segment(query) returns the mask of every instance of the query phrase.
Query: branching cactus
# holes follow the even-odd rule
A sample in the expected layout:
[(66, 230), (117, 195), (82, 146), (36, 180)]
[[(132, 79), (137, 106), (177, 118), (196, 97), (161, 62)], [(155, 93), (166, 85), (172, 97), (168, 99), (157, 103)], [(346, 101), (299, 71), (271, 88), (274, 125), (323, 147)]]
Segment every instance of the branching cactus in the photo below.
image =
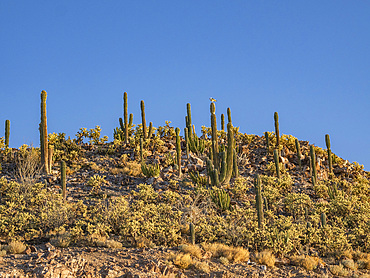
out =
[(299, 169), (302, 170), (301, 161), (301, 154), (299, 141), (296, 137), (295, 142), (295, 143), (297, 154), (298, 162), (299, 166)]
[(143, 100), (141, 100), (141, 110), (142, 124), (143, 138), (146, 139), (147, 137), (146, 118), (145, 120), (145, 105)]
[(6, 120), (5, 123), (5, 144), (6, 148), (9, 148), (9, 144), (10, 130), (10, 120)]
[(62, 194), (63, 200), (65, 203), (66, 199), (66, 165), (65, 161), (61, 160), (60, 163), (60, 171), (61, 175), (60, 180), (61, 180)]
[(276, 170), (276, 174), (278, 179), (280, 179), (280, 174), (279, 159), (278, 150), (276, 149), (274, 149), (274, 159)]
[(261, 183), (260, 176), (257, 174), (255, 178), (254, 183), (256, 194), (256, 208), (258, 219), (258, 225), (259, 229), (262, 229), (263, 227), (264, 216), (263, 209), (263, 201), (261, 189)]
[(178, 172), (178, 176), (181, 177), (181, 143), (179, 133), (180, 133), (180, 129), (178, 127), (175, 129), (176, 135), (176, 146), (177, 158)]
[(315, 151), (313, 145), (311, 145), (310, 148), (311, 165), (312, 169), (312, 179), (313, 185), (316, 185), (317, 181), (317, 175), (316, 164)]
[(129, 127), (128, 116), (128, 107), (127, 92), (124, 92), (124, 138), (126, 145), (128, 142), (128, 135), (129, 137), (128, 131)]
[(330, 173), (332, 173), (332, 162), (331, 147), (329, 134), (326, 134), (325, 137), (326, 144), (328, 156), (329, 172)]
[(48, 161), (48, 140), (47, 135), (48, 137), (47, 128), (47, 122), (46, 107), (46, 103), (47, 95), (46, 91), (42, 91), (41, 94), (41, 116), (40, 131), (40, 135), (41, 143), (40, 141), (41, 157), (41, 163), (43, 167), (46, 174), (49, 174)]
[(278, 116), (278, 112), (275, 112), (274, 115), (275, 129), (276, 139), (276, 141), (277, 139), (275, 148), (279, 149), (280, 143), (279, 128)]

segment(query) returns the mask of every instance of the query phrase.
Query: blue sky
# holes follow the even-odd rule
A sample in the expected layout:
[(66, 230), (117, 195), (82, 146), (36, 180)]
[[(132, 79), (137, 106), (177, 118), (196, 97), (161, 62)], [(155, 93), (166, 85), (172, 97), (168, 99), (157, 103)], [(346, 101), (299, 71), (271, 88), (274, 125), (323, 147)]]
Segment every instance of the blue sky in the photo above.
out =
[(0, 121), (0, 136), (4, 136), (5, 119), (11, 120), (11, 147), (18, 147), (24, 143), (39, 146), (38, 125), (40, 121), (40, 91), (47, 90), (48, 132), (65, 132), (73, 138), (80, 127), (92, 128), (99, 124), (102, 128), (102, 135), (108, 135), (111, 142), (114, 128), (118, 126), (118, 118), (122, 116), (122, 95), (126, 90), (129, 100), (129, 113), (134, 113), (134, 123), (140, 123), (140, 100), (145, 100), (147, 121), (152, 121), (155, 126), (164, 125), (166, 120), (172, 121), (172, 125), (183, 128), (187, 102), (191, 103), (193, 120), (199, 132), (201, 125), (210, 126), (209, 97), (217, 98), (216, 114), (226, 113), (227, 106), (231, 108), (234, 123), (244, 133), (261, 135), (266, 131), (274, 131), (273, 113), (279, 112), (281, 134), (291, 134), (325, 149), (325, 133), (330, 134), (333, 152), (345, 159), (358, 162), (370, 170), (369, 142), (370, 138), (370, 1), (237, 1), (199, 0), (140, 1), (94, 1), (19, 1), (2, 0), (0, 4), (0, 94), (1, 98)]

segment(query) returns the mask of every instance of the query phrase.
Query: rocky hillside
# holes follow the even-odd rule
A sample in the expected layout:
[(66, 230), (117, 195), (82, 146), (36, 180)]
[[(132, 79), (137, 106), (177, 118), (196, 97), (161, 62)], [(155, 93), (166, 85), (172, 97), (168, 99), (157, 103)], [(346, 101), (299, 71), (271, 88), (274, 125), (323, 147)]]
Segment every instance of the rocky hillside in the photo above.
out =
[(1, 145), (0, 214), (1, 257), (0, 277), (322, 277), (341, 276), (370, 277), (370, 174), (356, 163), (351, 163), (330, 152), (330, 138), (327, 151), (288, 135), (275, 136), (278, 132), (267, 132), (263, 137), (241, 133), (233, 126), (230, 119), (226, 129), (224, 123), (221, 129), (203, 127), (201, 137), (196, 135), (188, 119), (185, 137), (167, 122), (165, 126), (123, 124), (114, 131), (115, 140), (111, 143), (100, 137), (100, 127), (91, 130), (81, 129), (75, 139), (65, 138), (64, 133), (48, 135), (49, 152), (48, 167), (42, 167), (44, 150), (24, 146), (14, 150)]

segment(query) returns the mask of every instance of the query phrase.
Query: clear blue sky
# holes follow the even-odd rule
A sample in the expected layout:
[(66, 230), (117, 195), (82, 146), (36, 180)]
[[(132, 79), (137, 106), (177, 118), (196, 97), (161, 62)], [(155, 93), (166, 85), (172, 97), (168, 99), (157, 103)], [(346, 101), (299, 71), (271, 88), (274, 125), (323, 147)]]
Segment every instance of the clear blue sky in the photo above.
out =
[(5, 119), (11, 120), (11, 147), (18, 147), (23, 143), (39, 145), (38, 125), (40, 121), (40, 91), (47, 90), (48, 132), (63, 132), (73, 137), (81, 127), (92, 128), (99, 124), (102, 128), (102, 135), (108, 135), (111, 142), (114, 127), (118, 126), (118, 118), (122, 116), (122, 95), (125, 90), (129, 98), (129, 113), (134, 113), (134, 123), (140, 123), (140, 100), (145, 100), (147, 121), (152, 121), (154, 126), (163, 125), (166, 119), (172, 121), (172, 125), (183, 128), (187, 102), (192, 103), (192, 115), (198, 131), (202, 125), (210, 126), (209, 97), (217, 98), (216, 114), (226, 113), (226, 108), (231, 107), (234, 123), (244, 133), (261, 135), (266, 131), (274, 131), (273, 113), (279, 112), (281, 134), (291, 134), (325, 149), (325, 133), (330, 134), (333, 152), (345, 159), (358, 162), (370, 171), (370, 1), (247, 1), (188, 0), (148, 1), (112, 1), (41, 1), (1, 0), (0, 5), (0, 136), (4, 136)]

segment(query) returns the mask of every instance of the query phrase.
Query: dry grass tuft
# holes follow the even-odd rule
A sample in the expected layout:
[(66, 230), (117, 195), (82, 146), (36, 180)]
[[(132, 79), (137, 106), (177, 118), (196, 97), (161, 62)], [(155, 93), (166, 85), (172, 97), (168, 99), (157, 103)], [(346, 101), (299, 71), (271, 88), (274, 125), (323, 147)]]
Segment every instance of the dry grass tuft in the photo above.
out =
[(6, 249), (8, 253), (15, 254), (19, 254), (23, 253), (26, 249), (26, 245), (23, 242), (19, 241), (16, 240), (9, 243), (5, 248)]
[(266, 250), (267, 251), (263, 251), (256, 254), (256, 259), (259, 264), (265, 265), (272, 268), (275, 264), (275, 258), (274, 254), (270, 251)]
[(210, 272), (210, 268), (208, 263), (206, 262), (196, 262), (194, 265), (195, 268), (205, 273), (209, 273)]
[(357, 270), (358, 266), (352, 259), (344, 259), (346, 260), (342, 260), (341, 264), (342, 262), (343, 266), (345, 267), (352, 270)]
[(186, 269), (190, 267), (193, 263), (193, 261), (190, 254), (186, 253), (188, 254), (178, 253), (173, 259), (173, 263), (177, 266), (182, 269)]
[(294, 256), (290, 258), (293, 265), (300, 266), (304, 268), (309, 271), (316, 269), (320, 260), (318, 257), (307, 256), (305, 255), (302, 255), (298, 256)]
[(201, 259), (203, 257), (202, 254), (202, 250), (198, 245), (194, 245), (190, 244), (188, 245), (184, 244), (179, 246), (179, 250), (183, 252), (183, 253), (187, 253), (190, 254), (195, 257), (199, 259)]
[(141, 175), (142, 173), (141, 166), (142, 165), (134, 161), (131, 162), (127, 162), (124, 167), (123, 170), (123, 172), (127, 175), (137, 177)]
[(349, 275), (349, 271), (348, 270), (344, 268), (342, 264), (338, 264), (340, 265), (333, 265), (329, 266), (329, 269), (330, 271), (333, 275), (345, 277)]
[(228, 261), (239, 262), (244, 262), (249, 260), (249, 251), (240, 247), (234, 247), (225, 245), (220, 243), (215, 243), (209, 244), (203, 243), (202, 246), (206, 252), (210, 252), (212, 255), (212, 257), (225, 257)]
[(50, 239), (50, 243), (56, 247), (65, 248), (69, 246), (71, 242), (71, 238), (69, 233), (64, 233)]
[(108, 239), (104, 241), (97, 241), (96, 244), (98, 247), (103, 247), (117, 249), (121, 249), (123, 245), (119, 242), (114, 240), (108, 240)]

